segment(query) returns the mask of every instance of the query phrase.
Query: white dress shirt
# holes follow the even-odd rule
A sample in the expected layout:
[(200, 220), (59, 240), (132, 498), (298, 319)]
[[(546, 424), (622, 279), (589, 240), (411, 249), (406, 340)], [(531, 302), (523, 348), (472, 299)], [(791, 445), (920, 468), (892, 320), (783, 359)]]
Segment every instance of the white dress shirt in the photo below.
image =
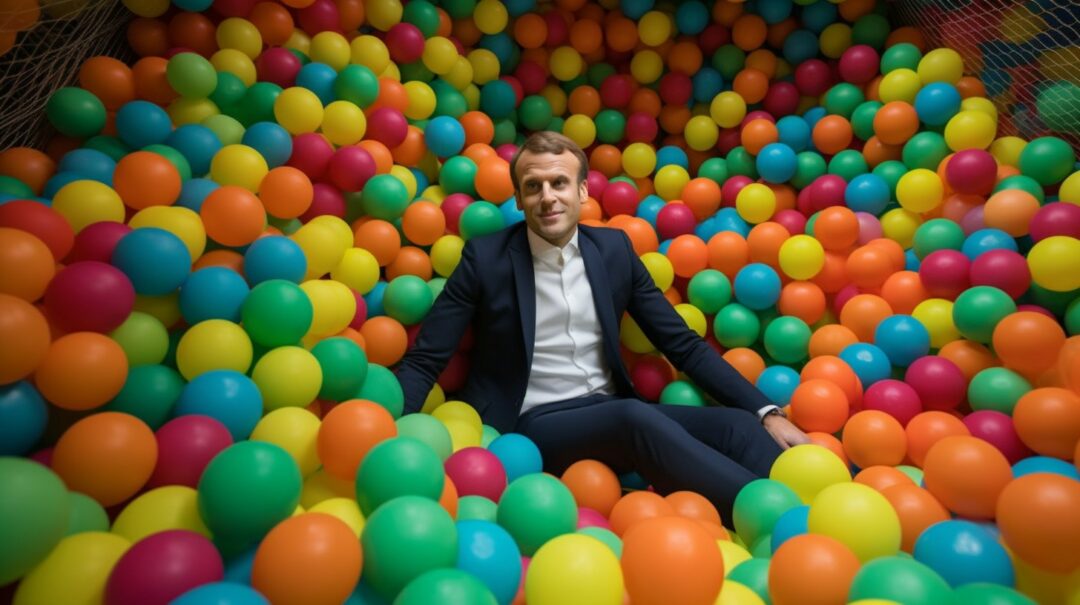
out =
[(531, 231), (527, 231), (534, 267), (536, 322), (532, 365), (521, 413), (539, 405), (594, 394), (615, 392), (613, 377), (603, 351), (603, 336), (596, 312), (592, 291), (578, 244), (578, 231), (563, 248), (556, 247)]

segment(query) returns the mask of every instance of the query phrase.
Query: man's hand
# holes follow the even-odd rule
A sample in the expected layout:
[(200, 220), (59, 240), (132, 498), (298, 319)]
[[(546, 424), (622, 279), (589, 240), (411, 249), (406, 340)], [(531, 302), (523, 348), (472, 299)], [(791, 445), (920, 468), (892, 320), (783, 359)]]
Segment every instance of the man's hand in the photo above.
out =
[(763, 425), (768, 432), (778, 444), (781, 448), (785, 450), (796, 445), (812, 443), (810, 438), (790, 421), (786, 418), (777, 414), (770, 414), (764, 418)]

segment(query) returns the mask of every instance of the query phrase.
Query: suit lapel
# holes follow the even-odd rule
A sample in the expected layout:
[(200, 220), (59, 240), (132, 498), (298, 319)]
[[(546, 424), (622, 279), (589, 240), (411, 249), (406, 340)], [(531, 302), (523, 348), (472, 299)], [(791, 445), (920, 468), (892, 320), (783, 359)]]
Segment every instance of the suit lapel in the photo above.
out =
[(531, 252), (529, 247), (525, 228), (519, 228), (518, 233), (513, 236), (509, 247), (512, 264), (515, 287), (525, 347), (526, 361), (525, 368), (531, 368), (535, 338), (536, 310), (535, 280)]

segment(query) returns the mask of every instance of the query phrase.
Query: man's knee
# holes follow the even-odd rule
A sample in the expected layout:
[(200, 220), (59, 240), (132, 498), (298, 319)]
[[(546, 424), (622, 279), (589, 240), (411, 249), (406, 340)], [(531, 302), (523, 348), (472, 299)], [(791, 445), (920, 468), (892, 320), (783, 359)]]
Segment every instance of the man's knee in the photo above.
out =
[(667, 419), (660, 413), (655, 404), (651, 404), (637, 400), (623, 400), (618, 407), (619, 417), (624, 427), (630, 429), (647, 427), (655, 424), (659, 421)]

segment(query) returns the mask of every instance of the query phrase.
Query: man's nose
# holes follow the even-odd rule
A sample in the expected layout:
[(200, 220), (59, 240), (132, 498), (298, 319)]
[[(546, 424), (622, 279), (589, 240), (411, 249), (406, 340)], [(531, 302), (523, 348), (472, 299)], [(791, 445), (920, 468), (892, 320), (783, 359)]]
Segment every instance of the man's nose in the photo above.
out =
[(546, 201), (555, 200), (555, 194), (554, 189), (550, 183), (544, 182), (542, 185), (542, 199)]

